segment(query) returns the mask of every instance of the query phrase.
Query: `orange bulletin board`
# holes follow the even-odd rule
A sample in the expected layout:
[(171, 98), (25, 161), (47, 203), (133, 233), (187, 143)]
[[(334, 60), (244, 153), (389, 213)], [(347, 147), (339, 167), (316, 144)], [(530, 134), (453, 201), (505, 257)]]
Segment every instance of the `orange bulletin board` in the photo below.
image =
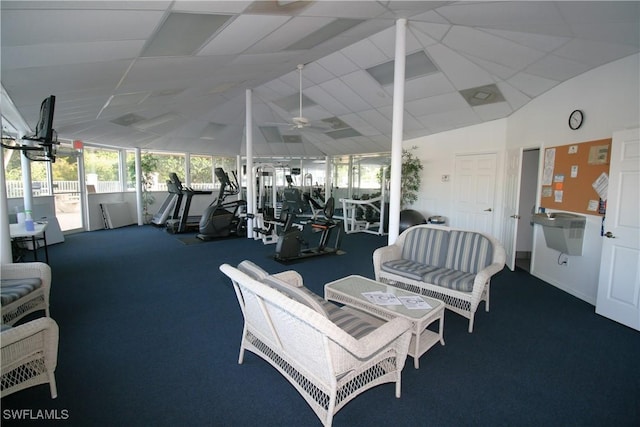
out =
[(540, 206), (545, 208), (594, 215), (602, 215), (601, 196), (605, 201), (608, 184), (609, 166), (611, 146), (611, 138), (554, 147), (545, 149)]

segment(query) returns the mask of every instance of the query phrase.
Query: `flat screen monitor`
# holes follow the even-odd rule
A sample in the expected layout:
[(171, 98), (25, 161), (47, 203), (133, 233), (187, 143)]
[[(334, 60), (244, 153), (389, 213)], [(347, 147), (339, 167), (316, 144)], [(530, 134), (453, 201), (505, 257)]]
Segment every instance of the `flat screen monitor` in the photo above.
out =
[(34, 139), (50, 145), (53, 141), (53, 122), (55, 106), (55, 95), (51, 95), (41, 102), (41, 106), (39, 120), (37, 124)]

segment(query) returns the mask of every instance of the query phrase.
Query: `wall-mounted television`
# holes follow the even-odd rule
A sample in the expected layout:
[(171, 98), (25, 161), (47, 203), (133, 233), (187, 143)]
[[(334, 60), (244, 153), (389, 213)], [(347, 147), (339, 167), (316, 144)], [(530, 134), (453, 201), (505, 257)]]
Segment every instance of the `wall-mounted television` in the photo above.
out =
[(33, 139), (37, 140), (46, 144), (51, 144), (53, 141), (54, 128), (53, 130), (53, 122), (55, 106), (55, 101), (56, 97), (53, 95), (48, 96), (41, 104), (39, 120), (36, 126), (36, 132)]

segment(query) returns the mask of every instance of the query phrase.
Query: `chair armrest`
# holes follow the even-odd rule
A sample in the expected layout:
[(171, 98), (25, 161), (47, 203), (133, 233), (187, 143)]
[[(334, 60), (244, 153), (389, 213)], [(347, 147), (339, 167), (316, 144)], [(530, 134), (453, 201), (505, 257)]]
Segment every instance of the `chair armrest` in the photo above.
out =
[[(59, 333), (59, 329), (57, 323), (52, 319), (48, 317), (42, 317), (8, 329), (0, 333), (3, 365), (8, 365), (26, 356), (25, 352), (42, 349), (44, 353), (46, 364), (49, 369), (54, 369), (57, 364), (57, 360)], [(42, 337), (28, 344), (23, 343), (19, 344), (22, 341), (28, 342), (29, 338), (42, 333)], [(37, 345), (37, 349), (32, 347)]]
[(382, 264), (386, 262), (391, 260), (400, 259), (402, 251), (401, 247), (397, 245), (391, 245), (376, 249), (373, 253), (373, 263), (374, 267), (375, 279), (378, 280), (379, 278), (379, 273)]
[(358, 340), (353, 339), (353, 341), (349, 340), (340, 343), (344, 348), (358, 358), (368, 358), (374, 355), (394, 341), (403, 337), (406, 338), (406, 346), (403, 345), (405, 354), (407, 352), (411, 334), (411, 322), (406, 319), (400, 318), (394, 318)]
[(296, 287), (303, 287), (303, 279), (301, 275), (297, 272), (293, 270), (287, 270), (289, 271), (284, 271), (276, 274), (272, 274), (272, 276), (284, 281), (290, 285)]
[(4, 279), (6, 279), (40, 278), (42, 282), (42, 286), (46, 294), (49, 291), (51, 283), (51, 270), (48, 264), (41, 262), (28, 262), (24, 263), (20, 263), (2, 264), (0, 268), (2, 272), (0, 276)]

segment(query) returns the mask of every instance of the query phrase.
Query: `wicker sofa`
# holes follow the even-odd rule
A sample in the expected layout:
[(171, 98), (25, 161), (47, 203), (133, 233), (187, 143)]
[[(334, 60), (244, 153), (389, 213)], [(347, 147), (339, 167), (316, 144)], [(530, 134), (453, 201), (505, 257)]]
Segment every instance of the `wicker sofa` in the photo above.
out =
[(54, 320), (48, 317), (42, 317), (16, 326), (3, 325), (0, 334), (1, 358), (1, 397), (5, 396), (21, 390), (41, 384), (49, 384), (51, 398), (57, 398), (56, 382), (54, 373), (57, 363), (59, 331), (58, 326)]
[(49, 299), (51, 284), (51, 270), (48, 264), (41, 262), (27, 262), (23, 263), (3, 264), (0, 267), (0, 287), (3, 324), (12, 325), (27, 315), (35, 311), (44, 310), (45, 316), (49, 317)]
[(490, 278), (503, 269), (505, 262), (505, 250), (501, 243), (491, 236), (477, 232), (453, 229), (448, 227), (428, 224), (412, 226), (401, 233), (393, 245), (379, 248), (373, 254), (375, 280), (417, 293), (442, 300), (448, 309), (469, 319), (468, 332), (473, 332), (474, 317), (480, 302), (485, 300), (485, 310), (489, 312)]
[(238, 363), (243, 363), (244, 350), (251, 351), (272, 365), (288, 380), (307, 402), (324, 425), (331, 426), (334, 414), (359, 394), (377, 385), (385, 383), (395, 383), (395, 395), (400, 398), (401, 372), (405, 363), (411, 335), (409, 322), (401, 318), (394, 319), (380, 326), (374, 326), (335, 305), (324, 300), (303, 286), (301, 276), (294, 270), (270, 275), (251, 262), (245, 261), (236, 268), (227, 264), (220, 265), (220, 270), (231, 279), (244, 317), (244, 326)]

